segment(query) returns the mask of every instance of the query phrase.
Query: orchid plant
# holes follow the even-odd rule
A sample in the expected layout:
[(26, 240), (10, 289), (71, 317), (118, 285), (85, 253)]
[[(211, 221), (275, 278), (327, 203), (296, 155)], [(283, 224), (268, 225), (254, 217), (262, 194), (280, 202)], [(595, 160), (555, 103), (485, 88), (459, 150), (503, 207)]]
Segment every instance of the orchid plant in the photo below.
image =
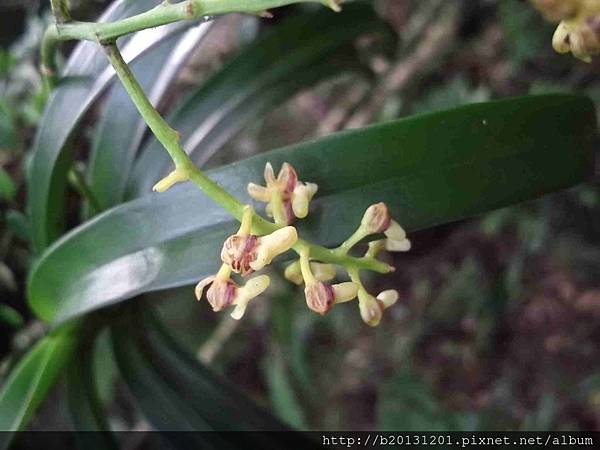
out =
[[(528, 96), (470, 105), (350, 130), (273, 151), (206, 172), (199, 168), (224, 142), (256, 117), (298, 92), (344, 70), (371, 74), (374, 92), (365, 96), (367, 103), (385, 97), (390, 79), (376, 80), (388, 66), (380, 60), (366, 71), (357, 49), (360, 36), (390, 37), (390, 29), (367, 3), (332, 0), (186, 0), (182, 1), (118, 0), (99, 22), (83, 22), (73, 18), (67, 0), (51, 0), (54, 18), (41, 43), (41, 69), (48, 101), (33, 145), (28, 197), (34, 263), (28, 275), (28, 304), (43, 326), (42, 335), (12, 370), (0, 391), (0, 430), (22, 430), (60, 375), (67, 372), (74, 421), (84, 429), (107, 429), (94, 389), (92, 350), (102, 330), (108, 330), (116, 366), (147, 419), (155, 429), (283, 429), (287, 428), (226, 385), (173, 339), (144, 295), (185, 286), (186, 306), (205, 297), (213, 311), (228, 310), (235, 320), (260, 309), (251, 304), (273, 284), (272, 266), (279, 261), (287, 292), (301, 286), (308, 309), (316, 320), (333, 310), (352, 308), (362, 331), (377, 332), (361, 324), (373, 326), (394, 318), (384, 312), (401, 300), (398, 285), (372, 289), (367, 276), (392, 274), (399, 263), (384, 252), (408, 252), (416, 230), (467, 218), (571, 186), (590, 176), (596, 131), (594, 107), (588, 99), (569, 95)], [(262, 36), (164, 117), (157, 106), (173, 76), (168, 61), (180, 68), (205, 29), (183, 26), (208, 22), (215, 16), (236, 12), (270, 18), (272, 9), (296, 3), (312, 3), (314, 7), (278, 26), (272, 35)], [(550, 20), (564, 20), (555, 37), (555, 47), (586, 60), (598, 50), (592, 32), (596, 27), (597, 1), (550, 2), (534, 1)], [(86, 112), (94, 105), (115, 73), (118, 80), (108, 97), (93, 147), (86, 159), (87, 177), (78, 173), (70, 141)], [(66, 191), (70, 182), (80, 195), (81, 223), (66, 232)], [(64, 69), (57, 54), (60, 43), (81, 40)], [(129, 44), (140, 36), (155, 53), (128, 55)], [(202, 446), (190, 435), (191, 442), (176, 442), (182, 449)], [(201, 147), (209, 148), (200, 159), (195, 151)], [(154, 136), (142, 145), (147, 128)], [(181, 24), (179, 31), (161, 32)], [(225, 317), (221, 323), (237, 323)]]

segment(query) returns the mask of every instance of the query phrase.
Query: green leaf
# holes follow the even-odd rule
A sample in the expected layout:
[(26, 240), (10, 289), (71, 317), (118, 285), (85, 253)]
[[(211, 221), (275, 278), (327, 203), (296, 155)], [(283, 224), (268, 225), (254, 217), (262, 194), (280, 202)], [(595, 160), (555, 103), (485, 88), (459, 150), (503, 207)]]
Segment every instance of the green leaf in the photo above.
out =
[(23, 318), (19, 312), (13, 308), (8, 305), (4, 304), (0, 304), (0, 322), (1, 322), (13, 328), (19, 328), (23, 326), (24, 322)]
[[(112, 434), (99, 397), (94, 372), (96, 333), (92, 334), (80, 347), (77, 357), (69, 367), (67, 373), (67, 394), (69, 409), (73, 425), (77, 433), (76, 438), (80, 449), (96, 449), (101, 450), (119, 448)], [(95, 433), (87, 433), (91, 431)]]
[(410, 372), (403, 372), (395, 376), (382, 386), (377, 406), (378, 412), (378, 425), (380, 429), (388, 431), (460, 431), (467, 430), (471, 421), (469, 416), (451, 412), (442, 407), (435, 398), (428, 385)]
[[(273, 417), (261, 409), (225, 380), (217, 376), (197, 361), (178, 344), (173, 339), (151, 314), (150, 309), (139, 304), (131, 308), (122, 309), (122, 320), (113, 327), (113, 348), (122, 376), (146, 417), (157, 430), (216, 430), (237, 431), (242, 430), (285, 431), (285, 427)], [(207, 434), (182, 433), (165, 436), (183, 447), (194, 445), (203, 449), (205, 445), (214, 448), (239, 448), (240, 443), (235, 444), (236, 435), (214, 436)], [(243, 435), (247, 445), (254, 448), (281, 448), (281, 444), (260, 434)], [(136, 328), (130, 326), (132, 320), (136, 321)]]
[[(13, 432), (23, 429), (33, 412), (41, 402), (71, 358), (77, 346), (75, 326), (70, 325), (57, 330), (37, 343), (23, 358), (13, 370), (9, 377), (5, 382), (0, 393), (0, 430)], [(12, 433), (0, 433), (0, 449), (7, 448), (12, 438)]]
[(8, 173), (0, 166), (0, 199), (13, 200), (15, 196), (16, 192), (16, 187), (14, 182)]
[(279, 417), (292, 427), (302, 429), (306, 428), (304, 414), (303, 410), (298, 401), (290, 379), (288, 370), (286, 366), (285, 361), (280, 351), (275, 351), (273, 355), (267, 361), (266, 373), (269, 386), (271, 401), (274, 409)]
[[(577, 184), (592, 175), (593, 142), (597, 133), (593, 104), (585, 98), (561, 95), (524, 97), (459, 107), (453, 110), (418, 116), (341, 133), (256, 156), (211, 172), (214, 179), (243, 201), (250, 201), (245, 191), (248, 181), (261, 181), (265, 161), (271, 161), (276, 167), (286, 160), (295, 166), (302, 179), (319, 183), (319, 193), (308, 218), (297, 223), (300, 236), (328, 246), (339, 243), (353, 231), (366, 207), (381, 200), (388, 204), (394, 217), (411, 231), (465, 218)], [(61, 321), (148, 291), (189, 284), (218, 268), (221, 243), (236, 228), (230, 216), (189, 183), (158, 195), (150, 195), (112, 209), (69, 233), (47, 251), (33, 270), (29, 284), (29, 302), (34, 311), (43, 319)]]
[(25, 241), (30, 241), (30, 224), (27, 217), (21, 212), (17, 210), (10, 210), (6, 212), (4, 219), (6, 223), (8, 229), (16, 236), (21, 239)]
[[(113, 73), (108, 69), (107, 59), (98, 44), (91, 42), (83, 42), (76, 47), (67, 64), (62, 82), (52, 93), (49, 99), (32, 148), (32, 157), (28, 197), (30, 214), (32, 222), (32, 237), (35, 250), (40, 252), (59, 236), (63, 228), (65, 200), (66, 175), (72, 159), (72, 148), (67, 144), (78, 123), (113, 77)], [(126, 46), (124, 53), (134, 57), (146, 51), (171, 33), (181, 30), (182, 24), (154, 30), (151, 36), (139, 34), (132, 38)], [(105, 21), (113, 20), (141, 12), (155, 5), (155, 0), (117, 0), (101, 18)]]
[[(90, 187), (101, 210), (113, 206), (122, 200), (135, 155), (147, 129), (146, 125), (135, 106), (119, 82), (113, 87), (104, 109), (102, 118), (96, 129), (96, 138), (90, 155), (88, 179)], [(191, 29), (182, 37), (176, 35), (163, 40), (151, 54), (134, 62), (131, 67), (139, 82), (146, 91), (153, 104), (158, 105), (189, 54), (206, 35), (211, 25), (207, 24)]]
[[(282, 23), (244, 49), (221, 70), (204, 84), (181, 105), (168, 120), (181, 135), (184, 147), (191, 155), (197, 165), (201, 166), (226, 142), (246, 125), (259, 116), (303, 89), (329, 77), (339, 75), (345, 68), (358, 65), (353, 43), (357, 37), (365, 33), (377, 34), (390, 38), (389, 30), (368, 5), (358, 3), (345, 6), (343, 15), (320, 8), (311, 13), (295, 16)], [(156, 138), (152, 140), (136, 162), (129, 189), (131, 197), (144, 195), (151, 191), (153, 184), (167, 172), (173, 163)]]

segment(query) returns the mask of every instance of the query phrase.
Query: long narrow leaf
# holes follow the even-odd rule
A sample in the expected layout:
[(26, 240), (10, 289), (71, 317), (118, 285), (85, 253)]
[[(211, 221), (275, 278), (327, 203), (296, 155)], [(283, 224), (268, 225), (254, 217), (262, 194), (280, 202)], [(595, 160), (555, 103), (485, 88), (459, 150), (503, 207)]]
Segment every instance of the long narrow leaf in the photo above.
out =
[[(28, 205), (32, 223), (32, 237), (35, 250), (40, 252), (59, 236), (63, 227), (66, 177), (72, 156), (68, 150), (68, 141), (82, 117), (113, 77), (114, 73), (110, 69), (99, 45), (89, 42), (83, 42), (74, 50), (65, 70), (63, 82), (55, 89), (49, 99), (32, 148), (32, 158), (28, 197)], [(131, 60), (155, 45), (168, 35), (182, 29), (186, 24), (176, 24), (148, 32), (141, 32), (130, 40), (123, 52), (126, 59)], [(102, 17), (102, 21), (110, 21), (140, 12), (155, 5), (155, 0), (117, 0)]]
[(13, 370), (0, 391), (0, 431), (0, 449), (7, 448), (13, 436), (12, 432), (22, 430), (37, 407), (45, 397), (57, 378), (71, 358), (77, 347), (76, 328), (69, 325), (44, 338), (31, 349)]
[[(326, 138), (270, 152), (211, 172), (214, 179), (244, 201), (248, 201), (246, 186), (249, 181), (260, 181), (265, 162), (272, 161), (276, 167), (286, 160), (292, 163), (302, 178), (319, 184), (319, 194), (307, 219), (298, 222), (300, 235), (325, 245), (338, 244), (356, 227), (365, 208), (374, 202), (385, 201), (396, 218), (410, 231), (468, 217), (568, 187), (585, 180), (592, 172), (593, 143), (597, 133), (593, 104), (585, 98), (559, 95), (518, 98), (465, 106), (453, 110), (409, 118), (332, 135)], [(147, 196), (112, 209), (68, 234), (47, 251), (33, 270), (29, 285), (29, 302), (39, 316), (48, 320), (64, 320), (148, 291), (189, 284), (218, 268), (220, 247), (235, 225), (227, 214), (192, 185), (176, 187), (165, 194)]]
[(77, 356), (67, 370), (67, 389), (69, 409), (72, 421), (77, 434), (77, 440), (80, 448), (87, 450), (113, 450), (118, 448), (117, 442), (111, 432), (99, 398), (94, 376), (94, 343), (93, 339), (81, 345)]
[[(151, 422), (160, 430), (178, 429), (183, 424), (187, 424), (197, 430), (232, 431), (240, 430), (259, 431), (283, 431), (287, 429), (278, 420), (258, 407), (233, 386), (203, 366), (178, 345), (147, 308), (141, 309), (138, 304), (124, 313), (124, 320), (114, 328), (113, 341), (117, 360), (127, 384)], [(230, 433), (225, 435), (213, 434), (167, 434), (167, 438), (175, 439), (175, 444), (183, 444), (182, 439), (201, 441), (203, 445), (221, 449), (245, 447), (269, 449), (283, 448), (279, 439), (285, 439), (285, 435), (245, 434), (241, 443), (235, 434)], [(176, 416), (170, 416), (167, 411), (172, 407), (184, 407), (186, 420), (179, 423)], [(135, 316), (138, 326), (132, 331), (128, 324)], [(161, 401), (147, 401), (157, 399)]]

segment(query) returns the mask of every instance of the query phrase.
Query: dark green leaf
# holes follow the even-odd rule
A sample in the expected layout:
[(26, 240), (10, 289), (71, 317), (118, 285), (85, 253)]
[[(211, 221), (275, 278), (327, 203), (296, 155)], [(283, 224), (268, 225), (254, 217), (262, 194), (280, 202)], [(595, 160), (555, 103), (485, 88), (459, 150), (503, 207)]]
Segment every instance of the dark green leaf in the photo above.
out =
[[(94, 339), (90, 339), (85, 345), (81, 345), (77, 357), (69, 367), (67, 373), (67, 385), (68, 403), (72, 421), (77, 434), (78, 446), (82, 449), (96, 449), (101, 450), (118, 448), (116, 441), (111, 433), (98, 393), (94, 373)], [(86, 433), (91, 431), (95, 433)]]
[(25, 241), (30, 241), (30, 227), (29, 222), (27, 218), (22, 212), (15, 210), (10, 210), (6, 212), (5, 219), (8, 229), (16, 236)]
[[(121, 322), (113, 327), (113, 347), (121, 373), (143, 412), (157, 430), (265, 430), (282, 431), (286, 428), (270, 415), (263, 411), (231, 385), (203, 366), (174, 341), (150, 313), (147, 308), (141, 309), (136, 306), (123, 315)], [(208, 445), (212, 448), (238, 448), (230, 439), (236, 439), (235, 435), (215, 436), (196, 434), (175, 434), (166, 436), (181, 445)], [(260, 448), (280, 448), (278, 443), (264, 440), (261, 435), (244, 435), (247, 444), (262, 442)], [(137, 326), (133, 329), (129, 325), (135, 317)]]
[[(184, 146), (199, 166), (203, 165), (221, 146), (244, 126), (260, 115), (292, 96), (301, 90), (331, 76), (337, 75), (352, 62), (356, 65), (357, 58), (354, 49), (354, 40), (363, 33), (377, 33), (389, 38), (388, 29), (367, 4), (351, 4), (344, 7), (344, 14), (336, 14), (324, 9), (319, 9), (312, 13), (294, 16), (248, 46), (179, 107), (169, 120), (182, 136)], [(159, 142), (153, 139), (136, 163), (130, 186), (130, 196), (140, 196), (148, 193), (153, 185), (171, 166), (171, 161)]]
[[(113, 87), (109, 98), (105, 106), (102, 118), (96, 130), (96, 137), (89, 161), (89, 184), (101, 211), (118, 204), (122, 199), (135, 155), (147, 129), (146, 125), (135, 106), (119, 82)], [(158, 105), (172, 81), (189, 54), (204, 37), (211, 26), (207, 24), (189, 30), (182, 38), (176, 35), (162, 41), (151, 54), (140, 58), (131, 65), (133, 72), (153, 103)]]
[[(43, 399), (71, 358), (77, 346), (77, 341), (74, 327), (69, 325), (42, 339), (18, 364), (5, 382), (0, 393), (0, 430), (7, 431), (17, 431), (23, 429), (31, 415)], [(0, 449), (7, 449), (12, 437), (12, 433), (2, 432), (0, 436)]]
[(470, 420), (469, 416), (445, 410), (437, 401), (427, 384), (414, 375), (408, 372), (404, 372), (396, 375), (384, 385), (379, 395), (378, 406), (378, 425), (380, 429), (388, 431), (464, 431), (472, 428), (469, 424)]
[[(66, 179), (66, 175), (72, 158), (67, 143), (82, 117), (113, 77), (113, 73), (108, 68), (107, 60), (100, 47), (96, 43), (84, 42), (77, 46), (69, 60), (64, 73), (65, 78), (50, 96), (32, 148), (33, 156), (30, 175), (28, 199), (32, 226), (34, 248), (40, 252), (59, 236), (63, 227)], [(139, 34), (130, 40), (124, 51), (126, 56), (134, 57), (144, 52), (168, 35), (181, 29), (182, 25), (175, 25), (154, 30), (150, 36)], [(155, 0), (117, 0), (103, 16), (102, 20), (111, 20), (141, 12), (155, 5)]]
[(0, 322), (8, 325), (13, 328), (20, 328), (24, 322), (23, 318), (19, 312), (13, 308), (9, 306), (4, 304), (0, 304)]
[(275, 351), (273, 355), (267, 360), (266, 373), (269, 386), (271, 401), (274, 409), (278, 416), (291, 426), (295, 428), (302, 429), (306, 428), (304, 414), (303, 410), (298, 401), (289, 376), (289, 372), (287, 368), (281, 351)]
[[(308, 219), (298, 222), (299, 233), (304, 237), (324, 245), (334, 245), (350, 234), (357, 225), (366, 207), (374, 202), (386, 201), (394, 217), (410, 231), (473, 216), (496, 208), (523, 201), (579, 183), (591, 175), (594, 140), (597, 132), (593, 105), (586, 98), (558, 95), (517, 98), (465, 106), (453, 110), (409, 118), (336, 134), (323, 139), (269, 152), (212, 172), (210, 176), (243, 201), (249, 201), (245, 189), (248, 181), (260, 181), (265, 162), (270, 160), (276, 167), (286, 160), (296, 167), (301, 178), (319, 183), (319, 192)], [(29, 302), (39, 316), (48, 320), (64, 320), (147, 291), (194, 283), (201, 277), (218, 269), (221, 243), (236, 227), (228, 214), (193, 186), (185, 184), (160, 195), (150, 195), (115, 208), (74, 230), (49, 249), (34, 269), (29, 284)]]
[(0, 199), (13, 200), (15, 196), (16, 192), (16, 187), (14, 182), (8, 173), (0, 166)]

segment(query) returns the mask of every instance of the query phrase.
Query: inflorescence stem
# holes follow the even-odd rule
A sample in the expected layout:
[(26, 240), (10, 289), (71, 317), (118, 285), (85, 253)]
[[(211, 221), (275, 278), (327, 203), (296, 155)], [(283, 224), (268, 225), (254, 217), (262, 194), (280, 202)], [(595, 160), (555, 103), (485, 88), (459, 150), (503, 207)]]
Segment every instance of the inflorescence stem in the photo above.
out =
[(187, 0), (173, 4), (166, 0), (154, 8), (136, 15), (112, 22), (103, 23), (74, 21), (71, 20), (64, 0), (51, 0), (52, 7), (56, 18), (56, 24), (49, 26), (44, 36), (42, 46), (42, 73), (51, 78), (56, 74), (55, 53), (58, 41), (73, 40), (87, 40), (107, 44), (114, 43), (119, 37), (135, 32), (184, 20), (194, 20), (199, 18), (232, 12), (257, 14), (268, 9), (296, 3), (321, 3), (338, 12), (339, 8), (336, 0)]
[[(177, 181), (188, 180), (197, 185), (203, 192), (233, 215), (237, 220), (241, 221), (244, 209), (244, 205), (196, 167), (181, 145), (179, 135), (160, 115), (149, 100), (129, 67), (123, 59), (116, 44), (112, 43), (103, 45), (108, 58), (116, 73), (133, 102), (153, 133), (165, 148), (175, 163), (175, 170), (181, 177)], [(370, 257), (357, 258), (299, 239), (292, 248), (299, 254), (303, 251), (308, 252), (312, 259), (362, 270), (369, 270), (381, 273), (387, 273), (391, 270), (389, 265)], [(260, 234), (266, 234), (277, 230), (279, 226), (264, 219), (255, 213), (252, 222), (253, 231)]]

